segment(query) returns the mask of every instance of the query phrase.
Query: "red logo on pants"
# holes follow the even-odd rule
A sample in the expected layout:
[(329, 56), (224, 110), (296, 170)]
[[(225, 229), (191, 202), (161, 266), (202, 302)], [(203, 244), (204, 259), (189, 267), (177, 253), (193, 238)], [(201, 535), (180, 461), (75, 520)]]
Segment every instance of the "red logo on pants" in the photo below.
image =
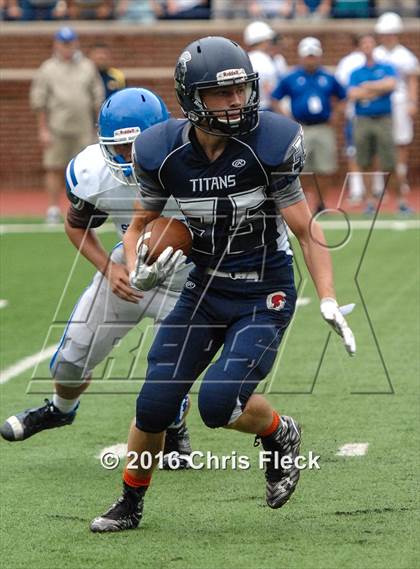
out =
[(283, 291), (278, 291), (267, 296), (267, 308), (270, 309), (279, 311), (283, 309), (285, 305), (286, 301), (286, 295)]

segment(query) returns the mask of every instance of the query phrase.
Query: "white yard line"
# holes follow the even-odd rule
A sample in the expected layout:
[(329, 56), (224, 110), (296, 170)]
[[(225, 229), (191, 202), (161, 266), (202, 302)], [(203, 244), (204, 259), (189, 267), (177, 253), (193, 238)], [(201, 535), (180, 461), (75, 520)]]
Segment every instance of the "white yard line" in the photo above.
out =
[[(420, 229), (420, 220), (416, 219), (411, 220), (377, 220), (374, 225), (374, 230), (378, 229), (383, 230), (390, 230), (402, 231), (410, 229)], [(320, 220), (321, 226), (327, 230), (348, 229), (348, 222), (339, 220), (324, 221)], [(352, 230), (366, 230), (371, 228), (373, 220), (351, 220), (350, 218), (349, 223)]]
[(127, 453), (127, 443), (118, 443), (116, 444), (111, 446), (105, 447), (97, 454), (95, 458), (100, 459), (106, 454), (110, 453), (115, 454), (121, 459), (126, 457)]
[(0, 309), (2, 309), (8, 306), (9, 303), (8, 300), (4, 299), (0, 299)]
[[(16, 234), (39, 233), (59, 233), (64, 234), (64, 225), (62, 224), (55, 225), (39, 224), (0, 224), (0, 234)], [(101, 233), (105, 233), (115, 231), (115, 226), (109, 223), (102, 226), (95, 230)]]
[(301, 297), (297, 299), (296, 306), (300, 307), (309, 305), (311, 302), (311, 298), (307, 297)]
[[(64, 233), (64, 226), (61, 224), (57, 225), (35, 224), (0, 224), (0, 234), (41, 233)], [(384, 230), (388, 230), (403, 231), (411, 229), (420, 229), (420, 220), (416, 219), (408, 220), (377, 220), (373, 229)], [(324, 221), (320, 220), (321, 226), (326, 230), (336, 230), (347, 229), (348, 225), (346, 221), (338, 220)], [(372, 220), (350, 220), (351, 230), (369, 230), (372, 224)], [(108, 223), (96, 229), (101, 233), (115, 232), (115, 225)]]
[(26, 357), (11, 366), (0, 372), (0, 384), (4, 384), (15, 377), (32, 368), (43, 361), (50, 358), (55, 352), (58, 347), (54, 344), (41, 351), (34, 354)]
[(368, 450), (369, 443), (346, 443), (345, 445), (341, 446), (336, 454), (338, 456), (350, 457), (355, 456), (362, 456), (366, 454)]

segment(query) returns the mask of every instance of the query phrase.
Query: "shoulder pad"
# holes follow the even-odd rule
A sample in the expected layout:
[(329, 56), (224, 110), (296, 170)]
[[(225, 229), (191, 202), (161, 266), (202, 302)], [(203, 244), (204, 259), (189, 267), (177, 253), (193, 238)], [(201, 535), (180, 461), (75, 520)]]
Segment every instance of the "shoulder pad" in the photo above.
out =
[(283, 115), (268, 111), (260, 112), (260, 120), (259, 125), (255, 131), (251, 135), (251, 140), (254, 139), (252, 145), (262, 163), (269, 167), (276, 167), (289, 161), (294, 149), (302, 137), (302, 128), (297, 122)]
[(133, 145), (133, 153), (134, 159), (144, 170), (149, 171), (158, 170), (165, 158), (175, 149), (182, 144), (182, 131), (188, 121), (186, 120), (168, 119), (168, 120), (152, 126), (138, 136)]
[(65, 177), (67, 194), (70, 201), (75, 205), (80, 201), (85, 201), (94, 202), (94, 198), (101, 190), (101, 182), (107, 173), (107, 168), (98, 143), (87, 147), (72, 159), (67, 166)]

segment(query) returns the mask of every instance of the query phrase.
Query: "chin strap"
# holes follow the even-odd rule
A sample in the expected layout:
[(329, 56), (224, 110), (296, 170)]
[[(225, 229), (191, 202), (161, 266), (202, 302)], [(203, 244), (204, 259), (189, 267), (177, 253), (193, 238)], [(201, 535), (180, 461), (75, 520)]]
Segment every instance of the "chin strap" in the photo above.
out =
[(121, 155), (119, 154), (114, 156), (114, 160), (117, 164), (121, 165), (126, 165), (125, 167), (121, 169), (124, 175), (124, 176), (128, 177), (132, 175), (133, 173), (133, 169), (131, 165), (127, 165), (125, 158)]

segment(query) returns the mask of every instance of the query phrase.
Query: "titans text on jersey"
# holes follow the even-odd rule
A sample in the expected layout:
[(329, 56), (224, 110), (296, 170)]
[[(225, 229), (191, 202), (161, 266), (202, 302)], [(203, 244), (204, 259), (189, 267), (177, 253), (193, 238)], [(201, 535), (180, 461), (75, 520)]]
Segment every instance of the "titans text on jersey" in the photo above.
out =
[(287, 207), (305, 198), (297, 176), (303, 166), (304, 152), (301, 127), (291, 119), (269, 112), (261, 112), (258, 127), (248, 135), (239, 137), (230, 137), (225, 150), (217, 160), (210, 162), (198, 143), (189, 121), (172, 119), (148, 129), (134, 144), (134, 158), (137, 178), (140, 184), (140, 201), (146, 210), (161, 210), (169, 197), (174, 196), (194, 235), (193, 248), (191, 258), (198, 267), (234, 271), (259, 270), (269, 262), (272, 268), (282, 261), (277, 251), (291, 253), (285, 228), (278, 210)]

